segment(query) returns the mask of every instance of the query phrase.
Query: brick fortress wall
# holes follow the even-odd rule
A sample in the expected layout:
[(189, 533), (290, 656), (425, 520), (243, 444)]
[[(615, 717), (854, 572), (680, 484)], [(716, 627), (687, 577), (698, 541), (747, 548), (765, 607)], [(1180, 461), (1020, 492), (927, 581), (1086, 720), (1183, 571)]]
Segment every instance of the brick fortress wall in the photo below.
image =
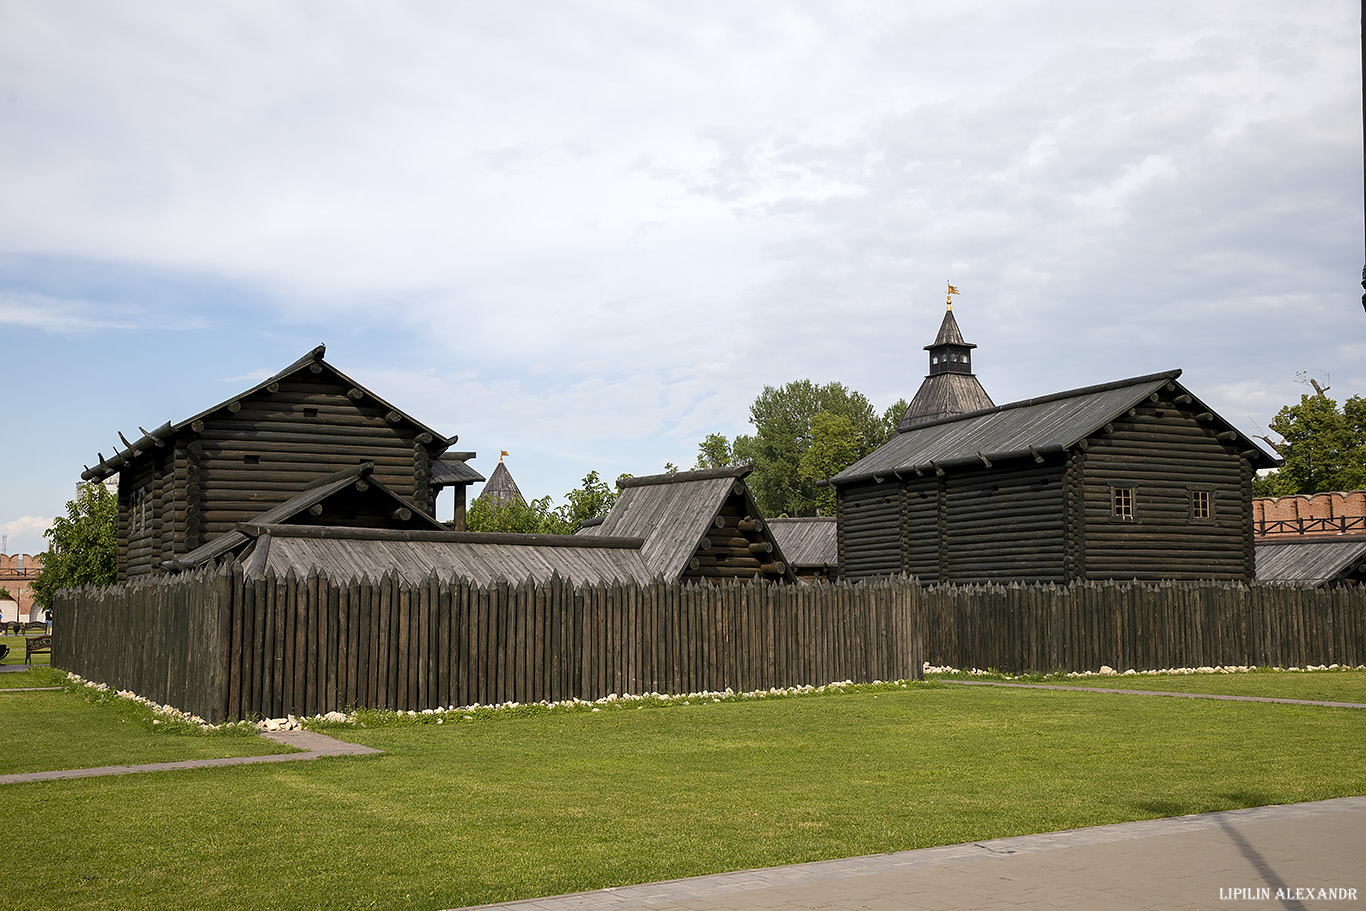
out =
[[(40, 556), (28, 555), (12, 555), (0, 554), (0, 588), (6, 588), (18, 604), (18, 621), (29, 621), (31, 610), (34, 615), (31, 619), (40, 619), (41, 611), (34, 611), (34, 599), (29, 585), (41, 569), (42, 561)], [(17, 619), (6, 614), (5, 620)]]
[(1309, 534), (1366, 534), (1366, 491), (1351, 491), (1252, 499), (1255, 534), (1262, 537), (1279, 537)]

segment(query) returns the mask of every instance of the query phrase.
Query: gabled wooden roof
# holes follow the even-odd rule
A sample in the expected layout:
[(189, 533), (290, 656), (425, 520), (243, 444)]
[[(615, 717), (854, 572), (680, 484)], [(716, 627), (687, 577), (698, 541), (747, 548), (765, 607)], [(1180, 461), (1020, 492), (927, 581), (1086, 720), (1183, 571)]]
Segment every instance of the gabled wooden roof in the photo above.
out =
[[(835, 485), (894, 477), (899, 472), (917, 472), (993, 460), (1062, 452), (1072, 447), (1154, 393), (1169, 386), (1185, 395), (1191, 394), (1176, 382), (1182, 371), (1174, 370), (1022, 401), (935, 421), (898, 427), (898, 433), (882, 447), (833, 477), (830, 482)], [(1253, 468), (1270, 468), (1281, 463), (1191, 395), (1192, 407), (1209, 412), (1222, 432), (1235, 434), (1228, 444), (1251, 454)]]
[(576, 536), (628, 536), (645, 538), (642, 555), (651, 572), (668, 580), (680, 579), (691, 569), (691, 562), (711, 548), (710, 539), (714, 529), (719, 535), (721, 512), (731, 497), (741, 498), (741, 511), (757, 521), (753, 531), (748, 532), (758, 543), (770, 545), (768, 564), (783, 564), (782, 577), (792, 582), (795, 578), (783, 555), (783, 550), (762, 519), (757, 504), (742, 479), (752, 471), (750, 464), (712, 469), (637, 477), (619, 480), (620, 496), (601, 524), (583, 528)]
[(192, 431), (195, 423), (248, 397), (263, 391), (269, 391), (271, 386), (292, 375), (316, 367), (332, 374), (340, 383), (352, 387), (354, 399), (367, 398), (379, 404), (393, 416), (392, 422), (406, 422), (415, 428), (419, 434), (429, 435), (433, 453), (439, 452), (455, 442), (455, 437), (447, 438), (362, 386), (324, 360), (325, 345), (320, 344), (288, 367), (247, 390), (178, 423), (167, 422), (153, 431), (144, 431), (144, 435), (132, 444), (120, 436), (127, 447), (106, 459), (101, 455), (97, 465), (84, 471), (81, 476), (86, 481), (101, 480), (116, 473), (141, 454), (166, 445), (172, 439), (188, 429)]
[(1330, 537), (1278, 538), (1261, 538), (1256, 541), (1255, 549), (1257, 582), (1305, 583), (1317, 586), (1352, 579), (1366, 579), (1366, 535), (1344, 536), (1338, 535)]
[[(392, 514), (391, 525), (396, 528), (443, 530), (443, 526), (434, 518), (394, 493), (372, 476), (374, 463), (366, 462), (318, 479), (305, 490), (255, 517), (254, 524), (276, 527), (302, 519), (324, 521), (335, 520), (336, 508), (329, 509), (329, 502), (351, 493), (353, 488), (377, 503), (382, 511)], [(240, 551), (251, 540), (251, 536), (238, 529), (220, 535), (204, 545), (177, 559), (162, 562), (162, 568), (173, 571), (187, 570), (212, 561), (228, 553)]]
[(435, 531), (407, 531), (248, 524), (243, 530), (254, 538), (254, 548), (242, 558), (248, 576), (257, 577), (271, 571), (280, 576), (292, 571), (302, 578), (315, 569), (337, 579), (364, 577), (378, 579), (390, 572), (410, 582), (421, 582), (435, 573), (440, 579), (463, 578), (482, 587), (499, 580), (517, 583), (525, 580), (546, 581), (557, 575), (577, 583), (624, 582), (648, 583), (653, 577), (640, 554), (641, 539)]

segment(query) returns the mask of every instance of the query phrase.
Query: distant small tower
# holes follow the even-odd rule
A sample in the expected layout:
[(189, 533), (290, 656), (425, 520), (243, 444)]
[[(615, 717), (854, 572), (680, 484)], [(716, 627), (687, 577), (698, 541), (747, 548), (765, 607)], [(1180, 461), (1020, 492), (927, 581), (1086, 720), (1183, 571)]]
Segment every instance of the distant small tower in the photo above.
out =
[(501, 451), (499, 463), (485, 485), (478, 499), (489, 501), (493, 506), (500, 507), (513, 502), (525, 502), (520, 490), (503, 462), (503, 457), (507, 456), (507, 451)]
[(952, 311), (952, 295), (960, 293), (949, 284), (946, 312), (935, 341), (924, 348), (929, 352), (930, 369), (899, 423), (898, 430), (938, 419), (994, 407), (993, 403), (972, 371), (971, 352), (977, 345), (965, 342)]

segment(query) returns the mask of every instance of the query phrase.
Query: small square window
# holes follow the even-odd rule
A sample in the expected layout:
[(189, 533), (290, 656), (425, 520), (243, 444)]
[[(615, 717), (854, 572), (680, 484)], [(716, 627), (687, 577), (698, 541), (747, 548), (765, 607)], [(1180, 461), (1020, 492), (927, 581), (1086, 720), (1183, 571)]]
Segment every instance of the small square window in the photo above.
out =
[(1116, 487), (1112, 489), (1112, 516), (1113, 520), (1130, 522), (1134, 521), (1134, 489)]
[(1191, 494), (1191, 519), (1195, 522), (1207, 522), (1213, 520), (1213, 495), (1211, 491), (1205, 490), (1193, 490)]

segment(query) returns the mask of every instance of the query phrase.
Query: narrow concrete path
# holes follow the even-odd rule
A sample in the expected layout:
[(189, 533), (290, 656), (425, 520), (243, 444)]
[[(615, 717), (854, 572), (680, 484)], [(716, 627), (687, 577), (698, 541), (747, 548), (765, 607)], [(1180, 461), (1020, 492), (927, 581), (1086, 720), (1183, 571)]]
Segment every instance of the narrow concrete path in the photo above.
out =
[(1101, 693), (1182, 698), (1269, 703), (1366, 709), (1366, 704), (1266, 697), (1142, 690), (1121, 688), (1108, 688), (1084, 686), (1071, 686), (993, 681), (939, 680), (943, 683), (967, 686), (985, 686), (1053, 690), (1074, 692)]
[(1212, 909), (1229, 907), (1229, 901), (1248, 908), (1297, 909), (1361, 908), (1366, 900), (1366, 796), (1309, 803), (1262, 807), (1130, 823), (707, 876), (483, 906), (508, 911), (708, 911), (713, 908), (752, 911), (904, 911), (909, 908), (961, 911), (995, 908), (1088, 911), (1183, 908)]
[(0, 775), (0, 785), (25, 782), (70, 779), (149, 772), (308, 760), (331, 756), (377, 754), (381, 750), (345, 742), (309, 731), (289, 731), (285, 732), (264, 732), (260, 736), (268, 740), (297, 748), (303, 752), (254, 756), (230, 757), (135, 765), (125, 765), (78, 769)]

